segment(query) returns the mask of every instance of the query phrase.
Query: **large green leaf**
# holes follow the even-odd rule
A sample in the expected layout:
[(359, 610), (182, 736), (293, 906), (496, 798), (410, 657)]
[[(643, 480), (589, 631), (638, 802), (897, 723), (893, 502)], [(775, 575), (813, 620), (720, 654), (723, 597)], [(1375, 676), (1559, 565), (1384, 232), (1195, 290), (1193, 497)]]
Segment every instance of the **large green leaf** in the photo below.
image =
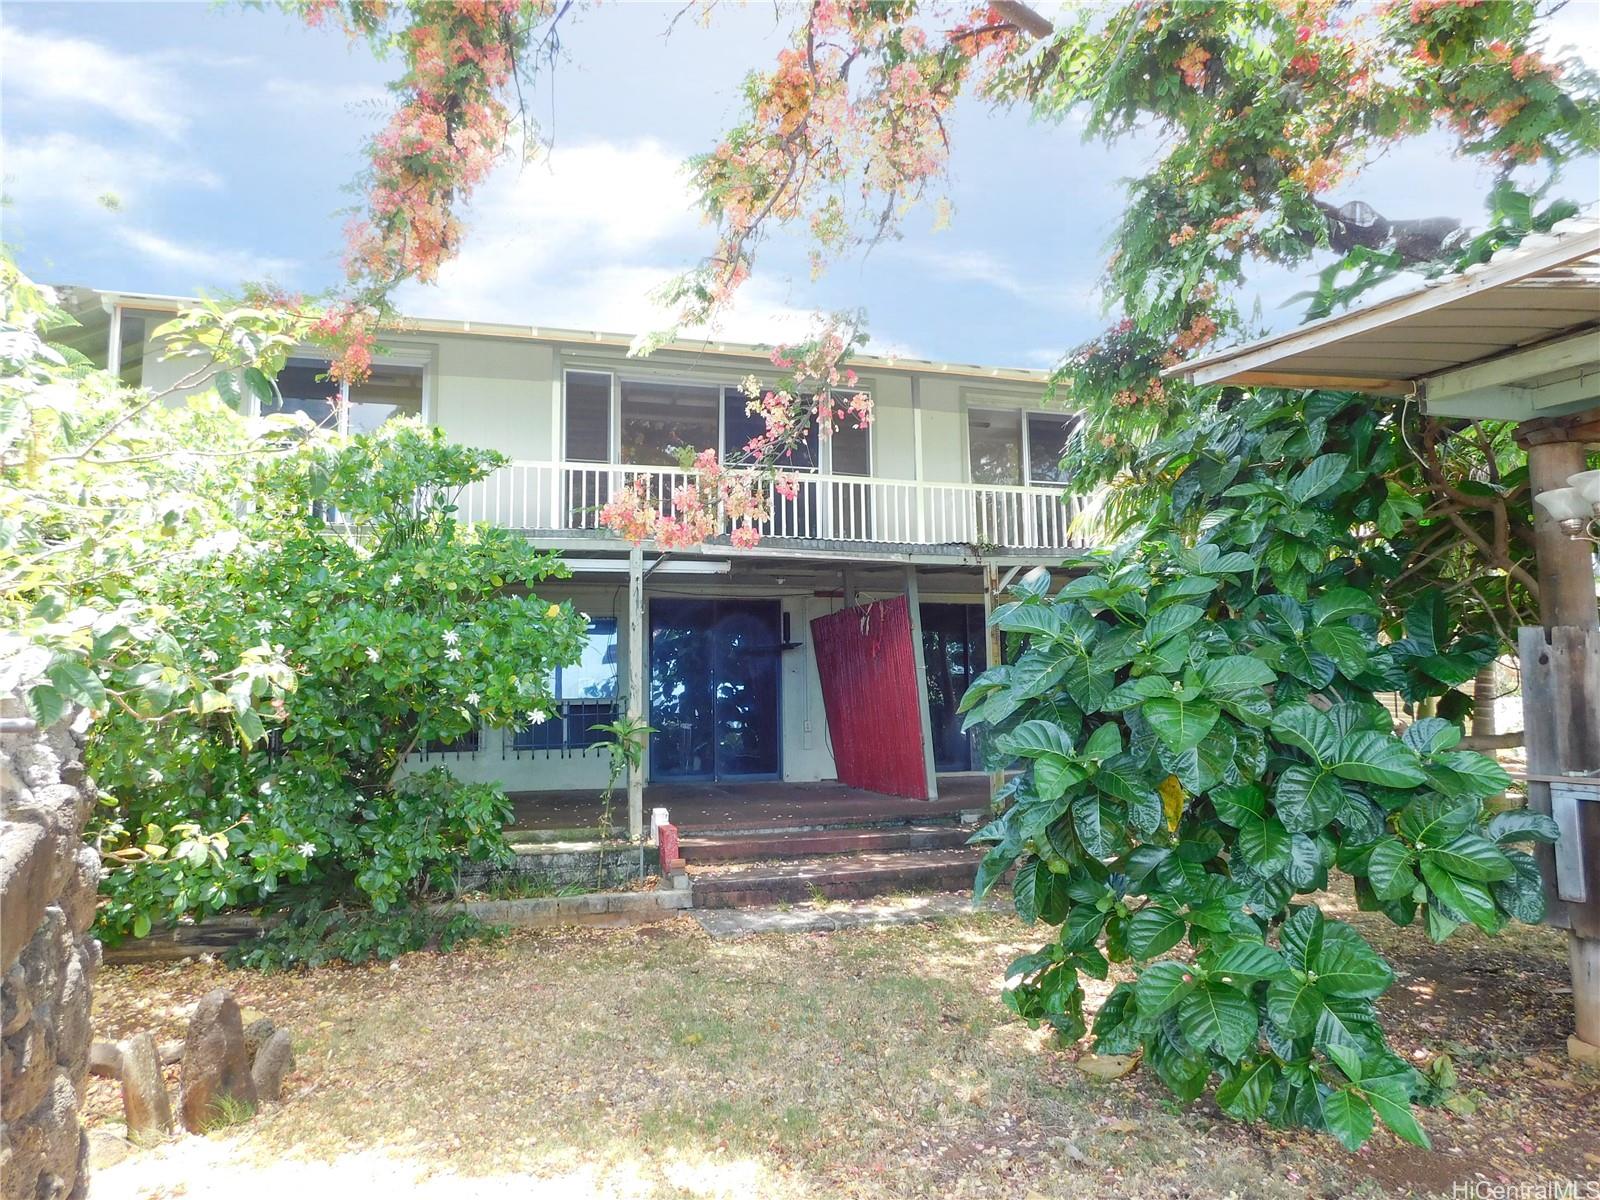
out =
[(1484, 884), (1474, 880), (1457, 877), (1424, 857), (1421, 866), (1422, 877), (1429, 889), (1453, 911), (1489, 933), (1497, 932), (1501, 923), (1491, 894)]
[(1372, 947), (1351, 927), (1340, 922), (1330, 921), (1324, 925), (1321, 944), (1312, 961), (1312, 972), (1317, 989), (1330, 996), (1370, 999), (1380, 995), (1394, 980), (1393, 972)]
[(1340, 747), (1339, 730), (1326, 715), (1307, 703), (1294, 703), (1283, 707), (1274, 714), (1270, 728), (1281, 740), (1301, 750), (1318, 763), (1331, 763), (1337, 759)]
[(1285, 829), (1290, 832), (1316, 832), (1326, 827), (1335, 818), (1346, 802), (1345, 793), (1333, 775), (1318, 767), (1297, 764), (1285, 769), (1279, 777), (1273, 799), (1275, 810)]
[(1171, 961), (1153, 963), (1141, 973), (1135, 985), (1137, 1007), (1141, 1020), (1154, 1018), (1180, 1002), (1195, 987), (1195, 978), (1190, 967), (1185, 964)]
[(1134, 913), (1124, 925), (1125, 942), (1129, 954), (1137, 959), (1153, 958), (1176, 946), (1187, 934), (1187, 922), (1175, 912), (1161, 905), (1151, 904)]
[(1316, 497), (1339, 481), (1345, 473), (1349, 464), (1349, 456), (1342, 454), (1324, 454), (1312, 460), (1287, 486), (1288, 495), (1297, 503), (1303, 504)]
[(1246, 821), (1240, 826), (1236, 846), (1246, 862), (1263, 877), (1271, 877), (1282, 873), (1291, 866), (1292, 856), (1290, 834), (1276, 815)]
[(1047, 754), (1070, 758), (1074, 753), (1074, 747), (1070, 737), (1061, 726), (1053, 722), (1037, 719), (1024, 721), (1000, 740), (1000, 748), (1004, 753), (1026, 758), (1037, 758)]
[(1231, 942), (1207, 956), (1207, 971), (1211, 976), (1222, 978), (1227, 982), (1237, 985), (1287, 977), (1290, 969), (1279, 953), (1261, 942), (1241, 939)]
[(1368, 1140), (1373, 1130), (1373, 1110), (1354, 1087), (1333, 1089), (1322, 1097), (1321, 1108), (1323, 1120), (1328, 1130), (1349, 1150), (1356, 1150)]
[(1371, 730), (1357, 731), (1344, 739), (1340, 748), (1338, 761), (1332, 767), (1341, 777), (1393, 788), (1402, 788), (1423, 783), (1426, 778), (1415, 752), (1395, 737)]
[(994, 615), (993, 624), (1002, 630), (1049, 638), (1057, 636), (1061, 630), (1060, 614), (1051, 606), (1031, 603), (1017, 603), (1003, 608)]
[(973, 904), (977, 905), (998, 880), (1008, 871), (1021, 852), (1020, 846), (1011, 842), (1003, 842), (992, 847), (980, 862), (975, 878)]
[(1495, 882), (1492, 886), (1492, 893), (1499, 906), (1514, 919), (1529, 924), (1537, 924), (1543, 921), (1546, 914), (1546, 901), (1542, 879), (1537, 863), (1531, 855), (1521, 851), (1509, 850), (1506, 855), (1513, 865), (1515, 874), (1509, 879)]
[(1243, 1062), (1234, 1074), (1218, 1085), (1215, 1095), (1219, 1108), (1239, 1120), (1252, 1121), (1258, 1120), (1265, 1114), (1278, 1074), (1275, 1062), (1271, 1058)]
[(1204, 609), (1194, 605), (1176, 604), (1163, 609), (1152, 617), (1146, 624), (1140, 638), (1144, 645), (1152, 648), (1188, 629), (1204, 618)]
[(1430, 861), (1458, 877), (1486, 882), (1507, 879), (1515, 873), (1510, 859), (1492, 842), (1474, 832), (1466, 832), (1442, 847), (1426, 849), (1422, 852), (1425, 861)]
[(1214, 1047), (1231, 1062), (1236, 1062), (1256, 1043), (1258, 1022), (1255, 1004), (1236, 988), (1208, 979), (1184, 997), (1177, 1008), (1180, 1025), (1191, 1044), (1198, 1048)]
[(1489, 821), (1486, 830), (1487, 836), (1502, 845), (1533, 841), (1552, 844), (1559, 840), (1560, 833), (1559, 828), (1551, 817), (1545, 814), (1520, 809), (1500, 812)]
[(1352, 679), (1364, 674), (1369, 664), (1369, 638), (1351, 626), (1334, 624), (1317, 627), (1312, 630), (1308, 639), (1314, 649), (1333, 661), (1343, 675)]
[(1318, 625), (1345, 619), (1351, 616), (1367, 616), (1376, 618), (1382, 615), (1378, 605), (1368, 593), (1357, 588), (1340, 587), (1330, 589), (1319, 596), (1312, 602), (1312, 620)]
[(1205, 662), (1197, 670), (1197, 676), (1203, 690), (1213, 695), (1231, 696), (1243, 691), (1276, 683), (1276, 673), (1261, 659), (1245, 655), (1230, 655)]
[(1270, 982), (1267, 995), (1268, 1016), (1285, 1035), (1296, 1038), (1309, 1034), (1314, 1030), (1322, 1005), (1322, 998), (1314, 983), (1305, 980), (1281, 979)]
[(1020, 918), (1027, 924), (1033, 924), (1038, 918), (1038, 908), (1036, 890), (1036, 882), (1041, 865), (1039, 859), (1031, 859), (1018, 868), (1012, 884), (1012, 892), (1014, 907)]
[(1141, 712), (1165, 745), (1175, 753), (1195, 748), (1216, 723), (1220, 715), (1220, 709), (1215, 703), (1203, 700), (1187, 700), (1174, 696), (1165, 696), (1147, 700), (1141, 707)]
[(1414, 1115), (1410, 1103), (1410, 1095), (1406, 1074), (1396, 1073), (1365, 1077), (1360, 1085), (1365, 1098), (1386, 1126), (1402, 1139), (1425, 1149), (1431, 1149), (1431, 1142)]
[(1396, 900), (1409, 895), (1418, 883), (1412, 868), (1416, 858), (1411, 849), (1397, 837), (1385, 837), (1374, 846), (1368, 859), (1368, 876), (1375, 895), (1382, 900)]
[(1475, 824), (1478, 804), (1471, 800), (1452, 800), (1432, 794), (1425, 794), (1418, 797), (1402, 810), (1398, 824), (1399, 833), (1412, 843), (1424, 846), (1443, 846), (1469, 830)]

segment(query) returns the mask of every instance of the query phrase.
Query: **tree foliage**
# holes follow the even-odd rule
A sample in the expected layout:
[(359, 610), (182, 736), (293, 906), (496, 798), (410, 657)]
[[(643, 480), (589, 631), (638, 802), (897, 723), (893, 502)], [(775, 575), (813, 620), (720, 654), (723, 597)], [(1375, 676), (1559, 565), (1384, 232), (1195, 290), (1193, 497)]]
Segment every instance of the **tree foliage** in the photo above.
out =
[[(238, 549), (162, 575), (151, 589), (168, 635), (210, 661), (265, 645), (292, 670), (297, 686), (258, 715), (243, 684), (201, 694), (199, 712), (231, 717), (156, 724), (140, 711), (113, 711), (93, 727), (87, 759), (110, 804), (96, 830), (112, 862), (100, 924), (107, 935), (143, 934), (154, 921), (200, 916), (227, 908), (347, 902), (384, 911), (446, 888), (460, 860), (503, 860), (509, 804), (498, 785), (459, 783), (444, 768), (410, 772), (405, 760), (429, 742), (542, 720), (554, 709), (549, 689), (552, 669), (579, 656), (587, 625), (569, 604), (549, 604), (532, 593), (543, 580), (565, 572), (557, 560), (508, 530), (462, 526), (455, 518), (454, 496), (502, 462), (497, 454), (451, 445), (438, 430), (392, 421), (369, 435), (313, 443), (261, 467), (252, 511), (241, 516)], [(182, 829), (181, 843), (162, 832)]]
[[(1409, 1105), (1435, 1096), (1430, 1081), (1387, 1048), (1373, 1003), (1394, 979), (1391, 969), (1351, 926), (1325, 918), (1309, 895), (1326, 887), (1333, 868), (1354, 876), (1359, 905), (1443, 939), (1465, 922), (1493, 934), (1509, 920), (1538, 921), (1544, 912), (1539, 875), (1525, 843), (1557, 836), (1549, 818), (1485, 806), (1510, 780), (1490, 758), (1454, 749), (1462, 730), (1444, 716), (1418, 720), (1399, 736), (1375, 692), (1434, 696), (1467, 679), (1494, 653), (1490, 639), (1456, 636), (1438, 595), (1424, 595), (1398, 625), (1375, 602), (1370, 550), (1340, 512), (1350, 496), (1382, 497), (1382, 474), (1344, 454), (1318, 454), (1328, 425), (1368, 417), (1352, 396), (1310, 393), (1296, 412), (1300, 429), (1271, 456), (1245, 453), (1250, 466), (1210, 495), (1204, 533), (1196, 539), (1168, 524), (1078, 563), (1084, 571), (1055, 591), (1043, 570), (1023, 580), (993, 622), (1021, 641), (1021, 655), (977, 678), (963, 699), (967, 725), (987, 731), (992, 767), (1020, 767), (1003, 790), (1004, 812), (973, 839), (991, 846), (978, 871), (979, 897), (1014, 867), (1013, 895), (1020, 916), (1056, 927), (1049, 944), (1010, 967), (1005, 1002), (1024, 1019), (1047, 1022), (1069, 1043), (1087, 1033), (1082, 975), (1105, 979), (1111, 962), (1131, 963), (1138, 977), (1114, 988), (1093, 1022), (1098, 1051), (1142, 1054), (1145, 1066), (1186, 1102), (1209, 1090), (1230, 1115), (1326, 1129), (1351, 1147), (1365, 1140), (1376, 1118), (1403, 1138), (1427, 1144)], [(1245, 400), (1235, 416), (1245, 440), (1280, 437), (1278, 398)]]

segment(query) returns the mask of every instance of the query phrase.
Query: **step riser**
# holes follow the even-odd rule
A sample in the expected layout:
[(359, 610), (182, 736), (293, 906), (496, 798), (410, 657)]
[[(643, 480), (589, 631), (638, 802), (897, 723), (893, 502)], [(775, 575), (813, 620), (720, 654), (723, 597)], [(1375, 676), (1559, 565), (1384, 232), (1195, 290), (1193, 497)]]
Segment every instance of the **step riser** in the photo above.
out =
[(899, 892), (921, 893), (971, 891), (975, 866), (963, 864), (958, 866), (885, 873), (879, 877), (861, 877), (764, 880), (754, 887), (740, 886), (730, 879), (725, 886), (713, 881), (699, 881), (694, 884), (693, 904), (698, 908), (742, 908), (806, 902), (821, 896), (831, 900), (864, 899)]
[(887, 831), (902, 830), (910, 826), (946, 825), (952, 828), (963, 828), (959, 814), (930, 814), (911, 816), (843, 818), (816, 821), (775, 819), (747, 824), (718, 825), (701, 823), (686, 823), (678, 825), (680, 837), (720, 837), (774, 834), (826, 833), (850, 831)]
[(901, 830), (867, 831), (848, 831), (782, 839), (753, 837), (736, 843), (714, 842), (699, 843), (695, 838), (683, 838), (680, 844), (683, 857), (691, 864), (785, 861), (819, 856), (865, 852), (930, 850), (963, 847), (971, 833), (963, 828), (953, 826), (947, 829), (907, 831)]

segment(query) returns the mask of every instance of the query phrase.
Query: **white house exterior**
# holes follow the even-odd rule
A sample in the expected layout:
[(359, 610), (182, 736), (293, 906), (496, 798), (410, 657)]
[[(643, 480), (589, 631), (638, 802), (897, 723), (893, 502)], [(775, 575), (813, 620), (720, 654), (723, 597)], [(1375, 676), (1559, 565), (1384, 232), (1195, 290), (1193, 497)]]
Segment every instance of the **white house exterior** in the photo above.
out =
[[(938, 774), (978, 768), (954, 711), (956, 700), (989, 656), (982, 611), (1002, 577), (1016, 569), (1057, 564), (1080, 539), (1057, 463), (1072, 417), (1042, 405), (1046, 373), (864, 355), (850, 362), (875, 404), (871, 428), (842, 430), (814, 447), (796, 500), (775, 499), (772, 526), (754, 550), (718, 544), (671, 554), (630, 546), (598, 526), (597, 509), (622, 482), (642, 475), (665, 497), (682, 477), (666, 448), (670, 443), (735, 450), (755, 432), (738, 385), (747, 377), (776, 378), (768, 347), (718, 342), (674, 343), (645, 358), (629, 358), (625, 335), (500, 324), (412, 320), (384, 335), (371, 383), (350, 390), (342, 419), (329, 406), (324, 360), (297, 357), (279, 379), (286, 407), (365, 429), (396, 413), (415, 414), (462, 443), (500, 451), (512, 463), (462, 496), (461, 517), (515, 528), (566, 557), (574, 576), (540, 590), (591, 615), (591, 651), (557, 680), (561, 711), (539, 728), (482, 731), (476, 740), (429, 750), (462, 778), (500, 781), (510, 791), (600, 788), (608, 765), (589, 726), (626, 709), (630, 691), (655, 730), (639, 785), (672, 780), (829, 780), (836, 774), (809, 627), (815, 617), (873, 599), (910, 596), (915, 645), (927, 684), (922, 733), (930, 794)], [(66, 297), (83, 322), (76, 344), (132, 382), (160, 388), (182, 378), (192, 365), (164, 358), (150, 334), (185, 302), (178, 298), (68, 288)]]

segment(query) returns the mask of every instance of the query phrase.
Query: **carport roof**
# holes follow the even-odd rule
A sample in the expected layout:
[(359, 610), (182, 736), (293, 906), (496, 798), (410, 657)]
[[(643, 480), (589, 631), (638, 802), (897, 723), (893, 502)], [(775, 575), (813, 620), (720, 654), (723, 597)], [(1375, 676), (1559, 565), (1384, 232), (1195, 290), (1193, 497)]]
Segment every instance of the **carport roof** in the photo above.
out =
[[(1438, 414), (1522, 419), (1572, 410), (1579, 391), (1590, 392), (1600, 363), (1600, 219), (1575, 218), (1498, 253), (1487, 262), (1408, 292), (1262, 340), (1180, 364), (1165, 372), (1199, 384), (1344, 388), (1388, 395), (1423, 395)], [(1448, 400), (1471, 393), (1475, 402), (1508, 411), (1448, 412)], [(1560, 383), (1541, 397), (1525, 395)], [(1499, 389), (1492, 402), (1485, 388)]]

